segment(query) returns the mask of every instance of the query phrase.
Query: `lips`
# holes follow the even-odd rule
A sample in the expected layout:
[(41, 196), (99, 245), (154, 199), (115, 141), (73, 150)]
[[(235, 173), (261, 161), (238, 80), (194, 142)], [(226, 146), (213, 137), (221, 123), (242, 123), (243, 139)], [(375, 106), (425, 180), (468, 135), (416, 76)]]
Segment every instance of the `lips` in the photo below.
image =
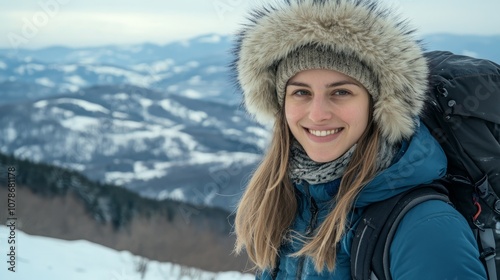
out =
[(317, 130), (307, 129), (308, 132), (313, 135), (319, 137), (325, 137), (334, 134), (339, 133), (344, 128), (336, 128), (338, 129), (328, 130)]

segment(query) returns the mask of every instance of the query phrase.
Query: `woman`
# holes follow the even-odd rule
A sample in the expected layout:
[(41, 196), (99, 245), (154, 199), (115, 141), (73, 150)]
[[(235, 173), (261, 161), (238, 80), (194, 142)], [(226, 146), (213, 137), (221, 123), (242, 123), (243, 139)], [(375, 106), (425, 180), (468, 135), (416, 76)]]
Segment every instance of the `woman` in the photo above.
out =
[[(237, 209), (235, 231), (237, 236), (236, 251), (246, 250), (250, 258), (261, 271), (257, 277), (263, 279), (350, 279), (350, 247), (355, 225), (366, 206), (442, 177), (446, 170), (446, 157), (419, 118), (424, 103), (428, 69), (420, 47), (406, 23), (398, 20), (396, 15), (371, 1), (355, 0), (334, 0), (328, 1), (296, 0), (283, 2), (254, 11), (250, 23), (243, 28), (234, 51), (236, 57), (233, 67), (243, 93), (247, 110), (263, 123), (274, 123), (271, 144), (260, 165), (253, 175)], [(392, 279), (486, 279), (473, 235), (464, 218), (449, 205), (441, 201), (431, 200), (415, 207), (403, 218), (391, 245), (390, 263)]]

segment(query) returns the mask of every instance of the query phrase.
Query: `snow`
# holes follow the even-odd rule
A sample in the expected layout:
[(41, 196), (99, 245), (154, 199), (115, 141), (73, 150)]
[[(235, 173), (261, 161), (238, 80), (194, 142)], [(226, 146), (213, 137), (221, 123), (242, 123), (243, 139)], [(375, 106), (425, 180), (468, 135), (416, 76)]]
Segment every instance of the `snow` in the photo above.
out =
[(64, 83), (65, 84), (61, 84), (60, 89), (62, 92), (67, 91), (72, 92), (76, 92), (81, 88), (77, 86), (72, 84)]
[(121, 93), (110, 94), (106, 94), (102, 96), (103, 99), (108, 101), (111, 100), (128, 100), (129, 96), (127, 93), (125, 93), (121, 92)]
[(263, 138), (267, 138), (270, 134), (270, 132), (262, 128), (258, 127), (247, 127), (246, 130), (247, 132), (252, 133)]
[(162, 190), (161, 193), (160, 191), (156, 197), (157, 200), (163, 200), (167, 199), (172, 200), (183, 201), (185, 200), (185, 196), (181, 189), (175, 189), (174, 191), (170, 192), (166, 190)]
[(71, 163), (56, 161), (54, 161), (54, 164), (61, 167), (74, 170), (81, 172), (85, 170), (86, 169), (86, 165), (82, 164), (75, 163)]
[(91, 57), (87, 57), (85, 58), (81, 58), (78, 62), (82, 63), (80, 64), (85, 64), (90, 65), (99, 63), (99, 62), (98, 58)]
[(144, 98), (140, 98), (139, 100), (139, 104), (140, 103), (142, 107), (146, 108), (152, 105), (153, 105), (153, 101), (149, 99)]
[(98, 66), (88, 65), (85, 70), (93, 72), (97, 74), (106, 75), (111, 75), (107, 77), (111, 79), (111, 76), (119, 77), (123, 77), (130, 83), (134, 85), (140, 86), (147, 87), (153, 82), (157, 80), (157, 78), (151, 75), (143, 75), (127, 70), (115, 67), (109, 66)]
[(151, 66), (155, 72), (161, 72), (169, 70), (175, 63), (174, 60), (170, 59), (165, 59), (167, 60), (159, 61), (158, 61), (152, 64), (152, 66)]
[(13, 155), (16, 157), (24, 159), (28, 159), (34, 162), (41, 162), (44, 156), (42, 149), (39, 145), (25, 145), (14, 150)]
[(129, 97), (130, 96), (126, 93), (116, 93), (118, 94), (114, 94), (114, 98), (118, 100), (127, 100)]
[(271, 134), (270, 131), (260, 127), (247, 127), (246, 130), (247, 132), (252, 133), (257, 136), (257, 138), (254, 143), (258, 145), (261, 149), (265, 149), (268, 145), (270, 138)]
[(9, 142), (11, 142), (15, 140), (17, 136), (17, 130), (11, 125), (4, 130), (3, 135), (4, 141)]
[(40, 100), (42, 101), (35, 102), (33, 105), (33, 107), (38, 108), (43, 108), (47, 106), (48, 105), (48, 101), (44, 100)]
[(188, 119), (196, 122), (200, 122), (207, 118), (208, 116), (205, 112), (201, 111), (190, 110), (171, 100), (166, 99), (159, 102), (159, 104), (165, 111), (169, 112), (173, 115), (184, 119)]
[(176, 128), (172, 129), (165, 130), (166, 133), (162, 134), (165, 136), (165, 141), (162, 148), (164, 149), (166, 156), (173, 159), (178, 158), (184, 158), (190, 155), (184, 152), (184, 150), (194, 151), (199, 146), (197, 141), (190, 135), (183, 133), (179, 133)]
[[(242, 152), (225, 152), (210, 153), (191, 150), (189, 158), (184, 158), (185, 155), (179, 147), (179, 142), (185, 145), (194, 145), (197, 143), (184, 143), (183, 136), (179, 135), (175, 142), (173, 139), (166, 139), (166, 144), (158, 149), (166, 153), (171, 159), (176, 159), (168, 162), (148, 162), (148, 165), (140, 161), (134, 162), (133, 171), (120, 171), (106, 172), (105, 177), (105, 182), (114, 183), (120, 185), (124, 185), (136, 180), (149, 180), (164, 177), (169, 173), (169, 169), (174, 167), (191, 166), (210, 164), (213, 168), (212, 172), (219, 170), (231, 168), (244, 165), (253, 164), (260, 160), (261, 156), (257, 154)], [(185, 197), (178, 192), (161, 191), (157, 196), (159, 199), (172, 198), (184, 201)], [(206, 199), (208, 201), (218, 194), (215, 193)], [(128, 133), (119, 140), (129, 137), (132, 133)], [(114, 141), (114, 147), (121, 145)], [(123, 144), (128, 143), (125, 139)], [(184, 135), (188, 139), (189, 135)]]
[(73, 76), (68, 76), (64, 78), (67, 81), (71, 83), (79, 86), (83, 86), (87, 85), (87, 82), (79, 76), (77, 75), (71, 75)]
[(125, 119), (129, 118), (129, 115), (125, 113), (119, 112), (113, 112), (112, 115), (113, 118), (118, 118)]
[(52, 106), (51, 111), (53, 115), (58, 117), (59, 119), (59, 116), (63, 116), (65, 118), (69, 118), (75, 116), (74, 112), (73, 112), (69, 110), (65, 110), (57, 107), (53, 107)]
[(169, 87), (168, 85), (167, 91), (171, 92), (175, 92), (179, 90), (179, 86), (177, 85), (170, 85)]
[(56, 104), (70, 103), (78, 106), (90, 112), (99, 112), (107, 114), (111, 113), (110, 112), (109, 110), (100, 105), (83, 100), (79, 99), (67, 98), (61, 98), (54, 100), (55, 105)]
[(64, 72), (69, 73), (76, 71), (78, 67), (77, 65), (62, 65), (57, 67), (58, 69)]
[[(69, 241), (46, 237), (29, 235), (20, 230), (15, 229), (16, 255), (15, 272), (8, 271), (8, 267), (6, 247), (7, 243), (6, 237), (10, 235), (10, 230), (3, 224), (0, 228), (0, 241), (2, 241), (0, 263), (0, 279), (19, 280), (31, 279), (72, 280), (159, 280), (171, 279), (188, 280), (246, 280), (255, 279), (254, 275), (235, 272), (209, 272), (198, 269), (165, 262), (160, 262), (135, 255), (127, 251), (117, 251), (107, 247), (84, 240)], [(146, 269), (143, 276), (136, 268), (141, 264), (146, 264)]]
[(198, 85), (202, 83), (202, 79), (201, 76), (197, 75), (192, 77), (188, 80), (188, 84), (191, 85)]
[(127, 120), (119, 120), (116, 119), (112, 120), (114, 126), (121, 128), (134, 129), (144, 128), (145, 126), (146, 125), (142, 122), (139, 122)]
[(25, 73), (30, 74), (32, 74), (37, 71), (42, 71), (46, 69), (47, 68), (43, 65), (39, 64), (25, 64), (27, 65), (22, 65), (20, 66), (15, 69), (15, 73), (17, 73), (21, 75), (24, 75)]
[(106, 171), (104, 180), (108, 183), (112, 183), (118, 185), (124, 185), (128, 183), (137, 178), (137, 175), (133, 172), (123, 172), (115, 171), (113, 172), (107, 172)]
[(196, 99), (200, 99), (204, 96), (201, 93), (195, 90), (191, 89), (188, 89), (182, 92), (183, 97), (184, 96), (188, 97), (189, 98)]
[(157, 61), (151, 64), (144, 63), (133, 66), (132, 69), (136, 70), (137, 71), (145, 72), (150, 74), (153, 73), (157, 73), (166, 71), (170, 69), (175, 64), (174, 60), (170, 59), (167, 59), (163, 60)]
[(173, 72), (176, 73), (186, 72), (186, 71), (199, 67), (200, 63), (196, 61), (191, 61), (182, 66), (177, 66), (173, 67)]
[(217, 35), (213, 35), (211, 36), (203, 37), (199, 39), (200, 42), (205, 43), (219, 43), (221, 40), (221, 36)]
[(183, 189), (177, 188), (170, 192), (166, 190), (162, 190), (158, 195), (157, 198), (158, 200), (171, 199), (181, 201), (185, 201), (186, 198), (182, 190)]
[(202, 152), (192, 151), (190, 160), (188, 161), (189, 165), (206, 164), (221, 164), (219, 168), (225, 168), (229, 167), (233, 164), (237, 163), (246, 164), (250, 164), (256, 162), (260, 160), (261, 156), (256, 154), (241, 152), (226, 152), (206, 153)]
[(4, 61), (0, 61), (0, 69), (7, 69), (7, 65)]
[(95, 118), (83, 116), (74, 116), (72, 117), (64, 120), (60, 120), (61, 125), (66, 128), (70, 130), (84, 132), (89, 132), (90, 128), (94, 127), (98, 127), (99, 123), (99, 120)]
[(230, 136), (228, 135), (235, 136), (240, 136), (242, 135), (242, 131), (235, 129), (226, 129), (222, 131), (224, 134)]
[(55, 85), (56, 84), (49, 79), (47, 78), (38, 78), (34, 81), (38, 84), (49, 87), (54, 87)]
[(135, 162), (134, 165), (134, 171), (136, 175), (136, 179), (149, 180), (156, 178), (160, 178), (166, 176), (166, 172), (161, 170), (153, 169), (151, 169), (146, 166), (145, 166), (143, 162)]

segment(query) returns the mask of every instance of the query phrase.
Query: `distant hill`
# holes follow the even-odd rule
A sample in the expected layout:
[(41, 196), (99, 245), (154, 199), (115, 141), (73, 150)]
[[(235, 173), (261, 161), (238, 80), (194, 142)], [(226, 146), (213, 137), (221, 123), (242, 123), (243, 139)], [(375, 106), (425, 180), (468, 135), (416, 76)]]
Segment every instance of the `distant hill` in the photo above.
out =
[(458, 54), (488, 59), (500, 64), (500, 35), (494, 36), (464, 35), (442, 34), (435, 34), (424, 37), (423, 43), (430, 50), (446, 50)]
[[(233, 105), (241, 103), (241, 97), (231, 85), (226, 66), (230, 63), (229, 50), (231, 43), (231, 37), (210, 34), (183, 41), (171, 43), (163, 46), (151, 44), (143, 44), (127, 46), (107, 46), (88, 48), (51, 47), (34, 50), (22, 49), (0, 49), (0, 103), (22, 100), (24, 98), (35, 98), (46, 97), (52, 94), (76, 92), (80, 89), (97, 85), (119, 85), (128, 84), (160, 91), (178, 94), (191, 98), (215, 101)], [(12, 88), (17, 89), (17, 94), (13, 93)]]

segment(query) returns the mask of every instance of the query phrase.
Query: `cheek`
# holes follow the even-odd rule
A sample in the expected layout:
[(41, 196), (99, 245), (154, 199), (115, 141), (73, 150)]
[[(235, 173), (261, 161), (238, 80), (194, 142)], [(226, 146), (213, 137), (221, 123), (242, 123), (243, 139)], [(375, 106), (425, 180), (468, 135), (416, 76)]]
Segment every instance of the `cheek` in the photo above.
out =
[(284, 107), (285, 113), (285, 120), (288, 127), (293, 137), (296, 139), (301, 136), (300, 135), (300, 131), (301, 131), (299, 123), (302, 118), (302, 116), (300, 110), (295, 106), (288, 105), (287, 107), (285, 103), (285, 109)]
[(356, 129), (358, 132), (358, 134), (362, 134), (366, 128), (368, 124), (368, 118), (369, 120), (368, 111), (368, 105), (364, 106), (358, 106), (350, 108), (344, 111), (344, 121), (350, 124), (351, 127)]
[(293, 126), (299, 118), (298, 113), (299, 111), (293, 106), (286, 103), (285, 104), (284, 108), (285, 112), (285, 117), (286, 121), (289, 126)]

